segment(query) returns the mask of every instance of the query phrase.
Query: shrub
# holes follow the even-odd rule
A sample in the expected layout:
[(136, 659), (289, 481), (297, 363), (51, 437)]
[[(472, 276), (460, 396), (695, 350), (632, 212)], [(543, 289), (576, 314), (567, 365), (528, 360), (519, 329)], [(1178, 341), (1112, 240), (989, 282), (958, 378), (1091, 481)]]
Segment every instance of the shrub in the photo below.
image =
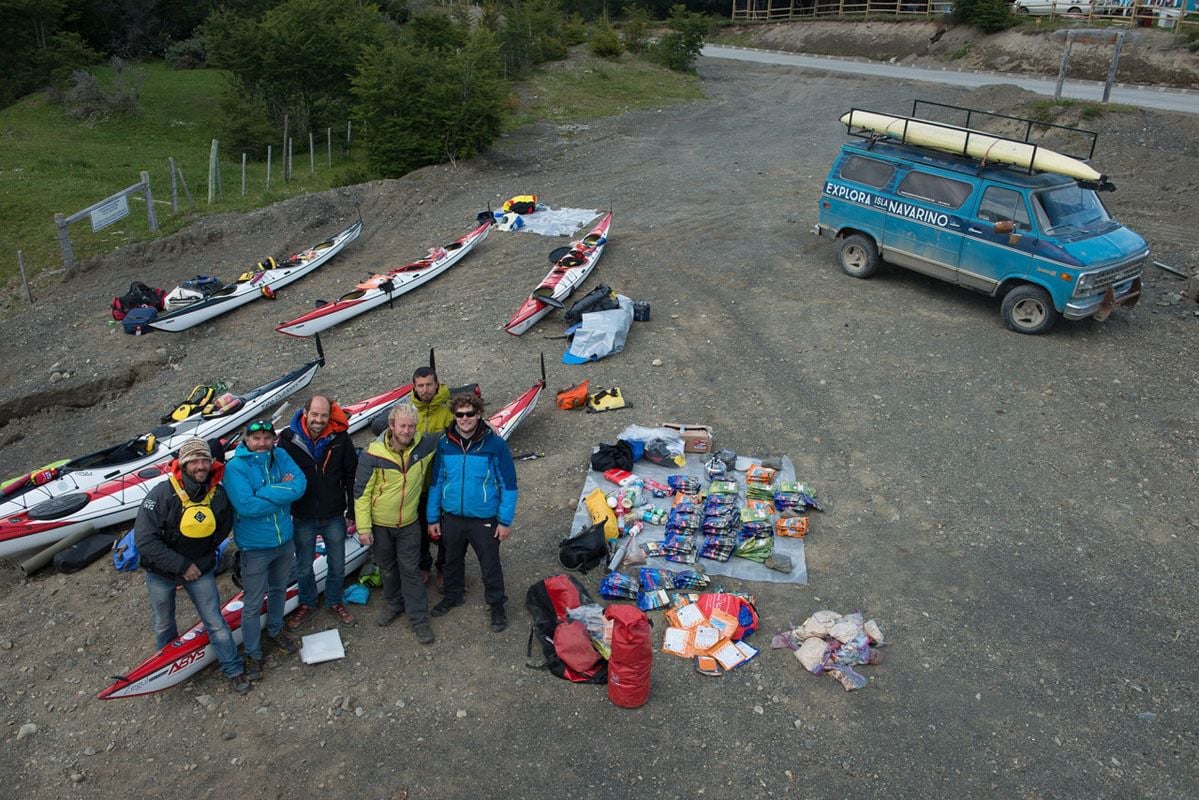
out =
[(627, 8), (626, 18), (622, 26), (621, 33), (625, 48), (632, 53), (640, 53), (645, 51), (648, 42), (650, 16), (646, 10), (638, 6)]
[(1012, 13), (1008, 0), (956, 0), (952, 16), (955, 21), (972, 25), (985, 33), (995, 33), (1016, 25), (1018, 21)]
[(585, 22), (581, 15), (576, 13), (569, 16), (563, 24), (561, 31), (563, 42), (568, 46), (573, 46), (581, 44), (587, 41), (587, 27)]
[(207, 53), (202, 37), (192, 37), (186, 40), (173, 43), (166, 49), (164, 58), (167, 64), (176, 70), (182, 70), (201, 69), (207, 67)]
[(112, 62), (114, 69), (113, 87), (106, 91), (93, 74), (84, 70), (77, 70), (71, 76), (70, 85), (62, 95), (62, 100), (69, 117), (92, 124), (113, 115), (133, 115), (141, 113), (139, 98), (141, 87), (144, 82), (144, 75), (138, 70), (130, 68), (119, 59), (113, 58)]
[(618, 58), (623, 53), (623, 46), (614, 28), (609, 24), (597, 24), (592, 31), (589, 46), (592, 53), (598, 57), (612, 59)]
[(694, 72), (694, 61), (698, 56), (708, 29), (708, 21), (706, 17), (689, 11), (683, 5), (676, 5), (672, 7), (667, 23), (672, 30), (660, 37), (658, 41), (649, 51), (654, 62), (674, 71), (685, 72)]

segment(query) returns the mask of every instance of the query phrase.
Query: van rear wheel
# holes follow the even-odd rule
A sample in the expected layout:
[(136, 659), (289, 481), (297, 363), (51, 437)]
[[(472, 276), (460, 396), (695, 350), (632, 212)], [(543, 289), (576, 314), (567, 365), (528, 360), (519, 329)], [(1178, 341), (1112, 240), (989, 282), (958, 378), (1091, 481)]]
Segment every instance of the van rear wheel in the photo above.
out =
[(1008, 328), (1018, 333), (1034, 335), (1044, 333), (1053, 327), (1059, 317), (1048, 292), (1039, 286), (1025, 284), (1012, 289), (1005, 297), (1001, 306), (1001, 314)]
[(843, 239), (840, 244), (838, 252), (839, 263), (842, 271), (853, 277), (860, 278), (868, 278), (877, 272), (880, 265), (880, 259), (877, 247), (872, 238), (862, 234), (854, 234)]

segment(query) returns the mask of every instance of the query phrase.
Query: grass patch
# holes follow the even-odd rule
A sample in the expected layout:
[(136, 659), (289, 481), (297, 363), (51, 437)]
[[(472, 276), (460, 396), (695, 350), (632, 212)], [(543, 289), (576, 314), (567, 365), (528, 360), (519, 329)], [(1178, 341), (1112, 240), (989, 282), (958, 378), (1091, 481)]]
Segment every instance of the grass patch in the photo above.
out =
[(506, 127), (510, 130), (531, 122), (544, 119), (557, 123), (576, 122), (618, 114), (631, 110), (658, 107), (702, 98), (703, 94), (697, 76), (668, 71), (627, 53), (616, 60), (601, 59), (575, 52), (569, 60), (554, 63), (536, 71), (524, 84), (522, 91), (523, 100), (509, 119)]
[[(27, 274), (63, 267), (53, 219), (55, 213), (69, 215), (139, 181), (141, 171), (149, 171), (161, 235), (175, 232), (200, 215), (251, 210), (291, 197), (370, 179), (364, 160), (356, 160), (359, 151), (344, 152), (345, 127), (333, 130), (332, 167), (328, 165), (325, 131), (316, 136), (315, 169), (311, 174), (307, 135), (293, 139), (293, 181), (282, 183), (280, 146), (274, 147), (270, 188), (266, 186), (265, 153), (249, 154), (245, 197), (241, 193), (241, 153), (221, 152), (222, 200), (207, 204), (208, 155), (220, 115), (219, 97), (224, 87), (224, 74), (214, 70), (175, 71), (161, 63), (144, 64), (140, 115), (104, 118), (93, 123), (76, 122), (42, 94), (29, 96), (0, 112), (0, 217), (6, 222), (0, 235), (0, 283), (18, 287), (17, 249), (23, 252)], [(505, 127), (509, 130), (540, 118), (563, 122), (591, 119), (631, 110), (702, 98), (697, 77), (673, 73), (626, 54), (614, 62), (576, 53), (537, 72), (519, 91), (528, 101), (514, 103)], [(94, 234), (86, 220), (70, 225), (71, 244), (79, 262), (133, 242), (155, 238), (148, 228), (145, 205), (140, 195), (129, 197), (130, 216)], [(168, 161), (171, 156), (182, 171), (196, 205), (190, 210), (180, 186), (180, 212), (172, 215)], [(100, 68), (97, 77), (104, 86), (113, 80), (108, 68)]]
[(1031, 118), (1040, 122), (1053, 123), (1063, 115), (1072, 112), (1076, 113), (1081, 120), (1096, 120), (1109, 113), (1133, 113), (1138, 111), (1137, 107), (1121, 104), (1104, 104), (1092, 101), (1067, 99), (1056, 100), (1050, 99), (1031, 100), (1027, 105), (1028, 113)]

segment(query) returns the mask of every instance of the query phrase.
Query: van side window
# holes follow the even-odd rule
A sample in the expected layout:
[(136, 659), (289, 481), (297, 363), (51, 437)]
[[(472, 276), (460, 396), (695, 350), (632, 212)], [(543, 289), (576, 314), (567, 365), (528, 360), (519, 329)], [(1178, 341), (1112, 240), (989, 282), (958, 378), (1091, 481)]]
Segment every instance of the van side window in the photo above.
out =
[(962, 206), (972, 192), (971, 184), (913, 170), (901, 182), (897, 190), (900, 195), (933, 203), (948, 208), (956, 209)]
[(842, 178), (877, 188), (882, 188), (888, 184), (895, 172), (894, 165), (884, 162), (858, 156), (849, 156), (844, 161), (841, 167), (840, 172)]
[(992, 222), (1008, 221), (1014, 221), (1018, 229), (1031, 230), (1030, 220), (1025, 202), (1021, 194), (1013, 190), (996, 186), (989, 186), (985, 191), (981, 200), (978, 215), (979, 219)]

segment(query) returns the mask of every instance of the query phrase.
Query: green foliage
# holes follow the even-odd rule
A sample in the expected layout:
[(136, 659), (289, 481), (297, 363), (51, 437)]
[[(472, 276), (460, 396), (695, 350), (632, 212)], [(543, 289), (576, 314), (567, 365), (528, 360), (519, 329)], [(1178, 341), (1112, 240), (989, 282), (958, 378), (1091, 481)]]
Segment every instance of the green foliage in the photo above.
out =
[[(288, 0), (268, 10), (259, 20), (246, 20), (228, 11), (215, 12), (200, 29), (208, 47), (209, 64), (230, 71), (232, 92), (241, 96), (244, 103), (264, 102), (268, 122), (281, 129), (286, 114), (290, 132), (302, 141), (309, 131), (344, 125), (349, 116), (351, 82), (361, 52), (391, 38), (391, 24), (372, 6), (359, 5), (355, 0)], [(235, 129), (242, 126), (239, 120), (227, 118), (221, 136), (236, 139)], [(269, 140), (264, 140), (253, 144), (262, 150)]]
[(589, 43), (589, 47), (592, 53), (598, 57), (610, 59), (619, 58), (623, 51), (623, 45), (614, 28), (609, 24), (597, 24), (593, 27)]
[(441, 48), (421, 48), (408, 41), (391, 43), (364, 51), (353, 85), (356, 117), (365, 120), (369, 132), (366, 141), (368, 163), (376, 174), (389, 177), (399, 176), (426, 165), (470, 157), (500, 134), (506, 87), (498, 78), (500, 61), (498, 40), (490, 30), (479, 29), (471, 33), (464, 48), (451, 52)]
[(88, 71), (78, 70), (72, 74), (69, 87), (61, 94), (62, 103), (68, 115), (73, 119), (92, 125), (113, 115), (137, 115), (142, 112), (138, 97), (145, 79), (142, 70), (130, 67), (119, 59), (113, 59), (111, 85), (107, 89), (101, 85), (96, 76)]
[(955, 21), (972, 25), (985, 33), (995, 33), (1017, 25), (1020, 21), (1012, 14), (1009, 0), (955, 0), (952, 16)]
[(650, 50), (651, 58), (658, 64), (674, 71), (685, 72), (693, 72), (695, 60), (699, 54), (709, 27), (707, 18), (689, 11), (682, 5), (677, 4), (672, 7), (667, 23), (672, 30), (660, 37), (658, 41)]
[(518, 78), (536, 65), (564, 58), (568, 52), (563, 30), (563, 19), (556, 0), (526, 0), (511, 7), (501, 7), (494, 2), (484, 5), (479, 21), (480, 26), (495, 33), (498, 41), (503, 76), (510, 79)]
[(575, 13), (566, 18), (562, 27), (562, 35), (563, 43), (569, 47), (578, 45), (587, 41), (588, 37), (587, 24), (581, 15)]
[(633, 6), (626, 9), (625, 19), (621, 28), (621, 35), (625, 48), (632, 53), (640, 53), (645, 51), (648, 42), (650, 17), (647, 10), (639, 6)]
[(404, 38), (417, 49), (434, 50), (455, 50), (466, 46), (469, 29), (456, 24), (451, 18), (442, 13), (434, 12), (421, 14), (412, 18), (402, 29)]
[(172, 43), (165, 52), (165, 61), (175, 70), (201, 69), (207, 66), (207, 55), (203, 37), (195, 36), (183, 41)]

